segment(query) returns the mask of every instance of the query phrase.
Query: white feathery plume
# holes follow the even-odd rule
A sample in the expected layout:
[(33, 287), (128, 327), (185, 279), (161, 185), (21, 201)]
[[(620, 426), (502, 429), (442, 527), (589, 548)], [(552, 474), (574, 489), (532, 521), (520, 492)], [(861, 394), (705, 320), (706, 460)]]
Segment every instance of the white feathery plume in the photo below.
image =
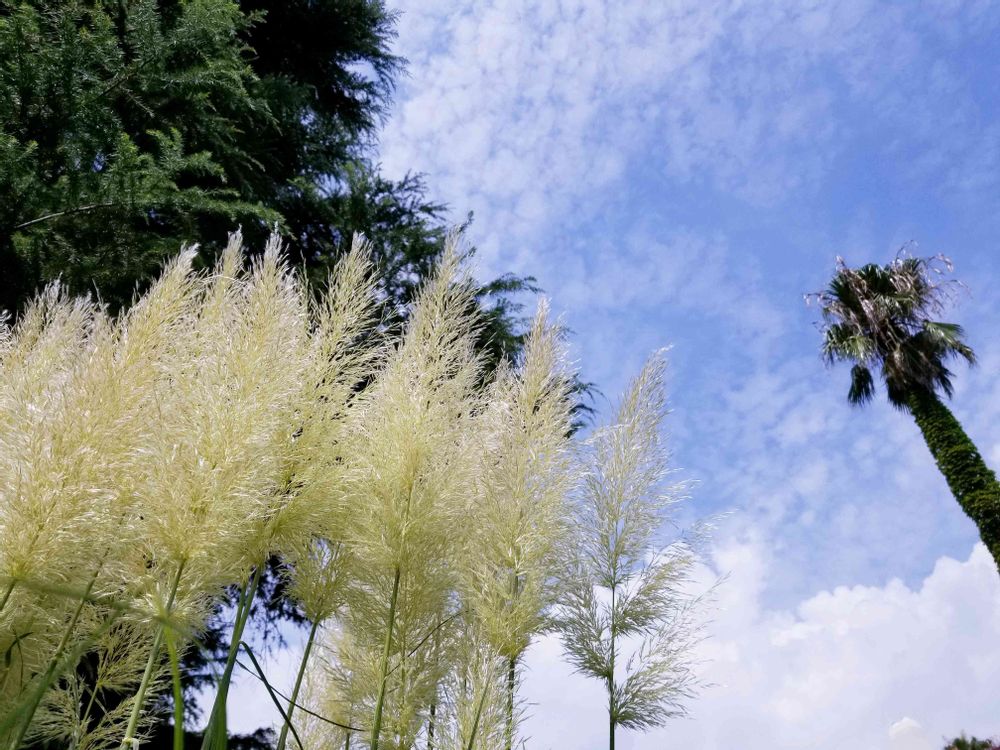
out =
[[(656, 535), (666, 519), (667, 509), (681, 498), (678, 485), (668, 485), (669, 455), (663, 442), (663, 424), (666, 414), (664, 387), (664, 357), (662, 351), (651, 358), (624, 397), (613, 424), (598, 430), (588, 442), (585, 479), (578, 507), (578, 557), (565, 584), (560, 608), (562, 636), (566, 655), (579, 672), (603, 681), (608, 692), (609, 746), (613, 750), (616, 726), (641, 730), (663, 725), (670, 717), (684, 714), (684, 702), (698, 686), (690, 653), (699, 627), (693, 615), (698, 599), (685, 593), (684, 585), (696, 558), (691, 547), (682, 541), (660, 548)], [(626, 659), (622, 653), (629, 644), (634, 646)]]

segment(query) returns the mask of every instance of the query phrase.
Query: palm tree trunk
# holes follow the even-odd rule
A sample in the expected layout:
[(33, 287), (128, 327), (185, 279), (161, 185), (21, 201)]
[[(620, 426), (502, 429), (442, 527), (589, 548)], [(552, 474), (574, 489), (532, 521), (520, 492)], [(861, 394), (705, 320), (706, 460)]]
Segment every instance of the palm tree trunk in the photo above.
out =
[(958, 503), (977, 526), (982, 540), (1000, 568), (1000, 485), (994, 472), (987, 466), (975, 445), (946, 405), (934, 394), (927, 391), (912, 391), (907, 399), (907, 405), (922, 433), (931, 453)]

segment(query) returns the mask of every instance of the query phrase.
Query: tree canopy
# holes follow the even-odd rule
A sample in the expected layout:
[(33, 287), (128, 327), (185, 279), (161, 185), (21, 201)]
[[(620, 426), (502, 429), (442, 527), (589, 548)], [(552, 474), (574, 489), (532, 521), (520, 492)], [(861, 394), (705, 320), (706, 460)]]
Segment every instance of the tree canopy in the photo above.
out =
[[(128, 0), (0, 0), (0, 261), (5, 271), (0, 282), (0, 308), (16, 313), (43, 283), (58, 277), (71, 293), (96, 292), (113, 310), (125, 307), (153, 276), (164, 259), (197, 238), (208, 263), (238, 224), (250, 246), (259, 247), (275, 225), (288, 241), (290, 257), (321, 285), (356, 231), (377, 239), (374, 249), (390, 317), (402, 311), (441, 250), (448, 227), (444, 206), (431, 200), (421, 175), (391, 181), (380, 174), (373, 147), (404, 61), (392, 52), (396, 16), (379, 0)], [(507, 276), (481, 288), (476, 300), (490, 322), (481, 342), (495, 361), (519, 347), (517, 310), (509, 294), (531, 288), (530, 280)]]
[(943, 311), (950, 285), (941, 279), (943, 272), (951, 269), (947, 258), (922, 258), (901, 254), (886, 265), (868, 264), (852, 270), (839, 258), (836, 273), (827, 290), (815, 295), (827, 324), (824, 331), (823, 353), (828, 362), (853, 361), (848, 399), (856, 405), (869, 401), (875, 396), (875, 382), (872, 370), (878, 367), (891, 404), (901, 409), (915, 390), (952, 395), (952, 374), (946, 364), (951, 357), (962, 357), (971, 364), (975, 362), (974, 352), (964, 341), (964, 332), (960, 325), (933, 320), (933, 316)]

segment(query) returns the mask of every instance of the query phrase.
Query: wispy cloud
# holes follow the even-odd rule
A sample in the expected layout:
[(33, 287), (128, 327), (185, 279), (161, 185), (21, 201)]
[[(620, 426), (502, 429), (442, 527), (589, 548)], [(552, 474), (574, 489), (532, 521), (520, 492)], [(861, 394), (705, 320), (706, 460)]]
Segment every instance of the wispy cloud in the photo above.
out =
[(867, 0), (839, 3), (762, 2), (682, 0), (661, 3), (572, 0), (564, 1), (401, 2), (400, 43), (412, 66), (393, 119), (383, 138), (383, 158), (389, 171), (428, 170), (437, 189), (459, 209), (475, 208), (483, 221), (479, 238), (493, 252), (508, 251), (511, 235), (530, 234), (547, 222), (563, 223), (602, 204), (603, 193), (639, 167), (653, 168), (677, 186), (700, 185), (761, 205), (773, 205), (819, 190), (847, 149), (883, 130), (881, 156), (905, 155), (917, 176), (947, 164), (947, 186), (996, 186), (987, 161), (996, 158), (998, 135), (965, 72), (950, 56), (957, 48), (988, 39), (1000, 16), (995, 6), (927, 2), (902, 5)]

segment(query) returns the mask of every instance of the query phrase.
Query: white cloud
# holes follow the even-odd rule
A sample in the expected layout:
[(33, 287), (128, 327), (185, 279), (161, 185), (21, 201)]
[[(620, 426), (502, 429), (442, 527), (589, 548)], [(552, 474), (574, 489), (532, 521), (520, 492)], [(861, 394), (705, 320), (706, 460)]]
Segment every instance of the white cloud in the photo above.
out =
[[(1000, 671), (1000, 657), (994, 645), (1000, 640), (1000, 578), (990, 556), (980, 544), (964, 562), (942, 557), (919, 587), (912, 589), (894, 579), (882, 586), (841, 587), (813, 595), (789, 610), (768, 610), (760, 596), (775, 562), (758, 544), (731, 544), (718, 553), (718, 566), (733, 573), (719, 591), (719, 608), (700, 656), (707, 660), (703, 678), (715, 685), (690, 705), (691, 717), (644, 736), (620, 731), (621, 748), (692, 747), (702, 750), (779, 750), (860, 748), (866, 750), (937, 750), (962, 730), (982, 737), (1000, 732), (995, 706), (995, 680)], [(530, 670), (526, 691), (535, 706), (527, 728), (533, 748), (597, 749), (606, 746), (606, 717), (601, 689), (576, 676), (558, 660), (559, 645), (550, 639), (537, 645), (528, 661)]]
[(890, 750), (940, 750), (928, 737), (922, 725), (907, 716), (892, 725), (889, 730)]

